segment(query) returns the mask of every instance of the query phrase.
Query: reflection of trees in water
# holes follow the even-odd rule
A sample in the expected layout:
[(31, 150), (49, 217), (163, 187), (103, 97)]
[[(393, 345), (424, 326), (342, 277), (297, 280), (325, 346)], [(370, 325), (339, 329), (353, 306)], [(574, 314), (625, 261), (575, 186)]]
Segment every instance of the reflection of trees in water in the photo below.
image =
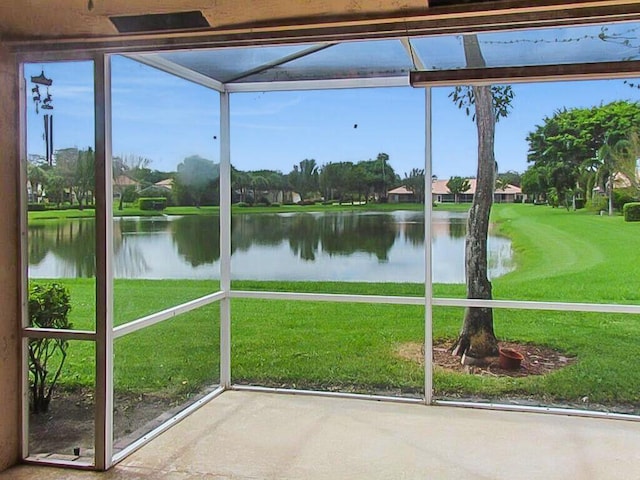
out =
[(466, 219), (462, 218), (449, 218), (449, 236), (453, 238), (462, 238), (466, 236), (467, 227), (466, 226)]
[(194, 267), (205, 264), (212, 264), (220, 258), (220, 249), (219, 216), (186, 216), (177, 219), (171, 222), (171, 230), (174, 245), (176, 245), (178, 253), (188, 262)]
[(398, 225), (392, 215), (365, 215), (352, 214), (346, 215), (321, 217), (320, 221), (324, 225), (320, 227), (322, 247), (329, 255), (349, 255), (359, 252), (374, 254), (380, 261), (387, 261), (389, 252), (395, 241)]
[[(350, 255), (361, 253), (375, 255), (380, 262), (388, 261), (390, 251), (395, 242), (404, 240), (409, 245), (417, 246), (424, 243), (424, 216), (418, 213), (401, 215), (387, 214), (364, 214), (360, 212), (342, 212), (331, 214), (305, 214), (279, 215), (274, 214), (236, 215), (232, 216), (232, 252), (246, 251), (255, 246), (277, 247), (288, 244), (294, 256), (313, 263), (323, 253), (329, 256)], [(172, 249), (157, 251), (155, 246), (148, 247), (147, 240), (159, 233), (170, 231), (175, 250), (185, 263), (194, 267), (217, 262), (220, 257), (219, 216), (187, 216), (173, 219), (124, 218), (114, 221), (114, 247), (116, 272), (119, 277), (133, 278), (152, 270), (154, 262), (164, 262), (164, 258), (149, 258), (153, 251), (157, 255), (176, 255)], [(80, 219), (71, 221), (30, 226), (28, 249), (30, 265), (39, 265), (51, 251), (58, 263), (52, 276), (85, 277), (95, 276), (95, 224), (93, 219)], [(448, 218), (447, 221), (433, 222), (434, 236), (445, 235), (455, 238), (464, 238), (466, 227), (465, 218)], [(490, 250), (490, 263), (506, 264), (511, 256), (510, 248), (497, 245)], [(166, 242), (157, 243), (157, 248), (167, 249)], [(494, 254), (494, 248), (501, 250)]]
[(424, 214), (418, 214), (410, 216), (402, 225), (402, 228), (405, 238), (412, 246), (416, 247), (424, 244), (425, 227), (424, 220)]
[(37, 225), (35, 226), (30, 226), (28, 232), (28, 259), (29, 265), (37, 265), (41, 263), (49, 251), (50, 246), (48, 245), (46, 240), (47, 230), (44, 225)]
[(90, 277), (95, 276), (95, 222), (91, 219), (62, 222), (51, 225), (40, 225), (33, 227), (29, 227), (28, 235), (29, 253), (29, 265), (38, 265), (49, 252), (55, 255), (59, 260), (67, 277)]
[[(40, 264), (48, 253), (52, 253), (57, 259), (60, 266), (57, 273), (67, 277), (92, 277), (96, 275), (95, 258), (95, 221), (91, 219), (78, 219), (50, 224), (29, 226), (28, 235), (28, 243), (29, 265), (36, 265)], [(137, 233), (143, 233), (160, 232), (167, 229), (167, 221), (154, 221), (134, 219), (122, 219), (114, 222), (114, 238), (113, 242), (115, 270), (118, 276), (129, 278), (139, 276), (149, 269), (143, 250), (137, 237), (131, 235)]]
[(141, 245), (136, 234), (141, 233), (160, 232), (166, 230), (167, 226), (167, 222), (150, 219), (140, 219), (122, 218), (114, 222), (114, 265), (116, 276), (124, 278), (132, 278), (139, 277), (150, 269), (147, 262)]
[(306, 261), (315, 261), (320, 245), (320, 239), (322, 234), (319, 223), (313, 215), (307, 214), (302, 214), (287, 218), (287, 234), (289, 245), (293, 253), (300, 258)]
[(242, 215), (232, 218), (232, 250), (247, 250), (253, 245), (277, 245), (287, 241), (294, 255), (304, 260), (315, 261), (319, 252), (325, 252), (331, 255), (350, 255), (357, 252), (373, 253), (380, 261), (388, 260), (388, 253), (394, 242), (397, 235), (397, 225), (392, 215), (361, 215), (355, 212), (335, 215), (296, 214), (288, 216), (272, 215)]
[(253, 244), (260, 245), (275, 246), (280, 244), (286, 238), (285, 229), (285, 219), (279, 215), (263, 214), (257, 215), (240, 215), (232, 216), (232, 253), (236, 251), (246, 251), (250, 249)]

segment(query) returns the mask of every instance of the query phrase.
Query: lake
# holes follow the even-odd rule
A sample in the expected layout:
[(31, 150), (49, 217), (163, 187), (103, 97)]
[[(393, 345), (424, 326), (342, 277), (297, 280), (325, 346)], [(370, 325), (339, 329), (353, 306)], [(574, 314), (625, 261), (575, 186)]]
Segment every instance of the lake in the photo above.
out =
[[(395, 211), (391, 212), (358, 212), (254, 214), (232, 216), (232, 279), (283, 280), (424, 282), (424, 216), (422, 212)], [(173, 279), (218, 279), (220, 250), (218, 216), (159, 216), (154, 217), (122, 217), (114, 219), (114, 268), (116, 278)], [(95, 275), (95, 231), (93, 219), (77, 219), (61, 222), (42, 223), (29, 227), (29, 276), (33, 278), (59, 278), (90, 277)], [(435, 211), (433, 215), (433, 281), (441, 283), (464, 283), (464, 245), (466, 230), (466, 213)], [(489, 235), (489, 277), (494, 278), (515, 269), (510, 239)]]

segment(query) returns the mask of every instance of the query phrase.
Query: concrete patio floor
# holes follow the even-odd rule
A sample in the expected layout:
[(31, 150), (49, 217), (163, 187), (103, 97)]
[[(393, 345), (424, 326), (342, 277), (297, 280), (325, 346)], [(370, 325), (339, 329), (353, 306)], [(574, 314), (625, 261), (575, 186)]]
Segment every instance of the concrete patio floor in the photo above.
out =
[(336, 398), (230, 391), (224, 393), (105, 473), (87, 472), (35, 466), (20, 466), (0, 474), (0, 480), (46, 479), (163, 480), (206, 479), (413, 479), (640, 479), (640, 422), (562, 416), (390, 403)]

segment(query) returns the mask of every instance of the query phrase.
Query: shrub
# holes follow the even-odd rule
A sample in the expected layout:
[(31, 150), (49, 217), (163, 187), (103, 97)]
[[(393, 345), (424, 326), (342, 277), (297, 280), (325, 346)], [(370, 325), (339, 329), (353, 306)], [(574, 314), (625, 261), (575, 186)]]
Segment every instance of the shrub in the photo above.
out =
[(28, 206), (28, 211), (44, 211), (46, 208), (46, 204), (42, 203), (29, 203)]
[[(136, 201), (138, 199), (139, 195), (137, 191), (136, 192), (136, 187), (132, 185), (126, 187), (122, 193), (122, 201), (125, 203), (132, 203)], [(151, 197), (153, 195), (146, 195), (147, 197)]]
[(632, 192), (627, 189), (615, 189), (613, 192), (613, 202), (614, 208), (619, 209), (621, 212), (625, 204), (630, 203), (637, 202), (638, 198), (634, 194), (634, 192)]
[(274, 207), (280, 207), (280, 204), (278, 203), (271, 203), (271, 205), (269, 206)]
[(239, 202), (235, 204), (236, 207), (245, 208), (249, 207), (250, 205), (248, 203), (244, 202)]
[[(50, 338), (31, 338), (28, 342), (30, 383), (30, 406), (33, 413), (47, 412), (54, 388), (58, 380), (66, 359), (69, 344), (67, 340)], [(69, 293), (67, 288), (57, 283), (39, 284), (32, 283), (29, 287), (29, 297), (28, 306), (30, 327), (57, 329), (69, 329), (73, 326), (68, 319), (68, 313), (71, 307)]]
[(315, 205), (316, 202), (313, 200), (302, 200), (298, 202), (298, 205), (305, 206)]
[(160, 211), (165, 209), (167, 205), (167, 199), (164, 197), (152, 197), (154, 198), (145, 197), (138, 200), (140, 210), (155, 210)]
[(598, 212), (604, 210), (608, 210), (608, 200), (606, 197), (598, 195), (587, 201), (586, 208), (590, 211)]
[(625, 221), (629, 222), (640, 221), (640, 202), (632, 202), (630, 203), (626, 203), (623, 208), (623, 212)]

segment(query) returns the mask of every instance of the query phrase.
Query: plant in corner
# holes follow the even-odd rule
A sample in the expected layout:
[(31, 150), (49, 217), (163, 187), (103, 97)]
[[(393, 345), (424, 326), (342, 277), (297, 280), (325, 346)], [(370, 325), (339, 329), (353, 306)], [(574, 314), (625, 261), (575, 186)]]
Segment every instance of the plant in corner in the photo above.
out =
[[(29, 363), (30, 397), (30, 408), (33, 413), (47, 412), (55, 386), (62, 371), (66, 358), (69, 344), (68, 340), (53, 338), (30, 338), (28, 343)], [(28, 306), (30, 327), (54, 329), (69, 329), (73, 326), (68, 319), (68, 313), (71, 307), (69, 291), (66, 287), (57, 283), (42, 284), (30, 283), (29, 288), (29, 299)]]

